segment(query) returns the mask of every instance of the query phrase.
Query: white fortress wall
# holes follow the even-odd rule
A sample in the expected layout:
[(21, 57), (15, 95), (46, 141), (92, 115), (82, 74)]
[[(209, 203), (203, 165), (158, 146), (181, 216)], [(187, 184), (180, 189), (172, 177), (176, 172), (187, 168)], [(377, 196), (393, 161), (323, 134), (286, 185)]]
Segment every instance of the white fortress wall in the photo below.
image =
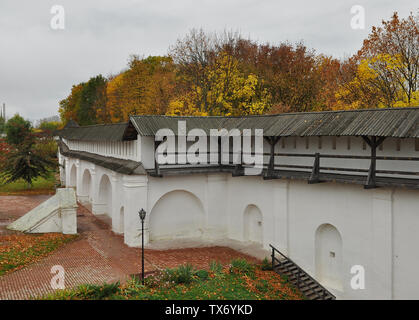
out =
[[(419, 255), (414, 245), (419, 242), (419, 191), (396, 188), (392, 189), (384, 188), (365, 190), (362, 185), (331, 183), (322, 183), (310, 185), (306, 181), (288, 180), (264, 180), (259, 176), (234, 177), (226, 173), (165, 176), (161, 178), (143, 175), (133, 176), (122, 175), (83, 160), (65, 158), (65, 185), (76, 187), (78, 198), (84, 202), (91, 202), (94, 214), (108, 214), (112, 219), (112, 227), (115, 232), (124, 233), (125, 242), (131, 246), (141, 246), (141, 231), (138, 210), (144, 208), (147, 212), (145, 228), (146, 242), (161, 239), (172, 239), (188, 237), (208, 239), (229, 239), (260, 242), (266, 250), (271, 243), (311, 274), (340, 298), (355, 299), (386, 298), (419, 298), (419, 281), (412, 277), (413, 272), (419, 269)], [(307, 149), (306, 138), (283, 138), (277, 143), (275, 153), (308, 153), (362, 155), (369, 156), (370, 150), (367, 144), (364, 150), (362, 137), (341, 138), (323, 137), (319, 148), (319, 138), (311, 137)], [(377, 150), (377, 155), (417, 157), (414, 139), (398, 139), (389, 138), (384, 141), (383, 150)], [(136, 159), (140, 159), (146, 168), (154, 168), (154, 139), (147, 137), (141, 137), (133, 142), (137, 147)], [(321, 166), (362, 168), (369, 169), (369, 160), (343, 159), (321, 159)], [(419, 171), (415, 162), (403, 161), (377, 161), (377, 169)], [(353, 290), (350, 285), (351, 269), (355, 264), (365, 267), (365, 290)], [(277, 157), (275, 163), (313, 165), (314, 158)], [(269, 154), (269, 145), (265, 144), (264, 152)]]

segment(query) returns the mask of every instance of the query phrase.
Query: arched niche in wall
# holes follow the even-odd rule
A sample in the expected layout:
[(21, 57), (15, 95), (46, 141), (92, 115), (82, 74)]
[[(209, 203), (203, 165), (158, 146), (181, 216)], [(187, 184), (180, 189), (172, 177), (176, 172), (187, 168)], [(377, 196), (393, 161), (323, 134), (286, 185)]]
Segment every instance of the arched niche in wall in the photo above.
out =
[(109, 178), (105, 173), (101, 178), (99, 186), (99, 202), (102, 206), (102, 212), (112, 218), (112, 188), (111, 183)]
[(85, 169), (83, 173), (82, 180), (82, 188), (81, 195), (86, 197), (87, 202), (91, 202), (92, 200), (92, 194), (91, 190), (92, 186), (92, 180), (91, 175), (89, 169)]
[(315, 235), (315, 255), (316, 277), (319, 282), (331, 288), (339, 290), (343, 290), (343, 284), (342, 277), (343, 273), (342, 266), (343, 257), (342, 246), (342, 238), (337, 228), (330, 224), (323, 224), (317, 228)]
[(263, 244), (263, 216), (260, 210), (257, 206), (253, 205), (248, 205), (244, 211), (243, 224), (244, 222), (243, 229), (243, 236), (244, 240), (257, 243), (261, 245)]
[(181, 190), (176, 190), (164, 194), (156, 203), (150, 213), (149, 223), (150, 239), (151, 241), (167, 239), (182, 238), (197, 238), (202, 237), (205, 219), (205, 212), (201, 201), (193, 194), (187, 191)]
[(75, 164), (73, 164), (70, 171), (70, 177), (69, 186), (72, 187), (76, 187), (77, 183), (77, 168)]

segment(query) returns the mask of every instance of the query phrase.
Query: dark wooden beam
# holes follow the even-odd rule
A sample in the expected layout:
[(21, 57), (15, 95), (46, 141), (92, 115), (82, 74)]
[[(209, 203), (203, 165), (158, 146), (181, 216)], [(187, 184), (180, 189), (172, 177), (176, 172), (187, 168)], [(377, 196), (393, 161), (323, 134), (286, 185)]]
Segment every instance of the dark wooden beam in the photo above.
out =
[(154, 150), (155, 150), (154, 154), (155, 170), (155, 174), (153, 176), (157, 177), (161, 177), (164, 176), (160, 173), (160, 169), (159, 164), (156, 158), (157, 152), (157, 150), (158, 146), (163, 142), (161, 141), (155, 141), (154, 144)]
[(320, 171), (320, 155), (319, 153), (315, 153), (315, 158), (311, 175), (308, 181), (309, 185), (310, 184), (320, 183), (319, 177)]
[[(244, 170), (242, 165), (243, 161), (243, 159), (242, 146), (240, 149), (239, 159), (239, 163), (235, 165), (234, 169), (232, 173), (232, 175), (233, 177), (244, 176)], [(234, 160), (235, 155), (233, 152), (233, 162)], [(241, 142), (241, 147), (242, 145), (242, 141)], [(242, 139), (242, 137), (240, 138)]]
[(377, 158), (376, 153), (377, 147), (380, 146), (385, 139), (385, 137), (381, 137), (377, 139), (377, 137), (373, 136), (370, 138), (365, 136), (361, 137), (365, 140), (370, 147), (371, 152), (370, 161), (370, 165), (366, 184), (364, 186), (365, 189), (370, 189), (375, 188), (377, 187), (376, 182), (376, 162)]
[(268, 178), (272, 177), (274, 175), (275, 159), (275, 147), (278, 142), (280, 139), (280, 137), (264, 137), (267, 142), (269, 143), (270, 147), (270, 157), (267, 171), (266, 172), (264, 177), (265, 179)]
[(222, 162), (222, 150), (221, 137), (218, 137), (218, 164), (221, 168)]

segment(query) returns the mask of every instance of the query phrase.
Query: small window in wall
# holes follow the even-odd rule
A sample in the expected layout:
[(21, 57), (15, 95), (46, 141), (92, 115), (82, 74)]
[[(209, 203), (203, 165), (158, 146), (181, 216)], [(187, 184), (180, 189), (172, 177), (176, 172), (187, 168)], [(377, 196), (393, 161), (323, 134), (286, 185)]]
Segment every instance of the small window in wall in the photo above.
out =
[(318, 137), (318, 149), (322, 149), (322, 137)]
[(379, 146), (379, 150), (382, 151), (383, 149), (384, 142), (382, 142)]
[(362, 142), (362, 146), (363, 150), (366, 150), (366, 143), (364, 139)]
[(347, 137), (347, 150), (350, 150), (351, 148), (351, 138), (349, 137)]
[(337, 141), (336, 137), (332, 137), (332, 149), (335, 150), (336, 150), (336, 141)]
[(396, 151), (400, 151), (401, 149), (401, 139), (397, 139), (396, 142)]
[(294, 149), (298, 148), (297, 147), (297, 137), (294, 137)]
[(419, 139), (415, 139), (415, 151), (419, 151)]
[(281, 147), (284, 148), (285, 148), (285, 139), (287, 138), (283, 137), (281, 140)]
[(306, 137), (305, 140), (305, 148), (308, 149), (309, 147), (309, 137)]
[(329, 254), (331, 258), (335, 258), (335, 252), (332, 251), (331, 250)]

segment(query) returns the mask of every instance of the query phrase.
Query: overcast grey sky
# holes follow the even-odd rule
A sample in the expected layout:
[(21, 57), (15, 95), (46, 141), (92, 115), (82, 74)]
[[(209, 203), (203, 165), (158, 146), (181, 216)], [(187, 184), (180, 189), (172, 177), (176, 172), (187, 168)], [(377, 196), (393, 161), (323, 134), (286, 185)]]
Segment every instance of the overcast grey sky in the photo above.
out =
[[(389, 19), (395, 10), (404, 18), (410, 11), (417, 12), (419, 6), (411, 0), (321, 0), (317, 1), (301, 0), (155, 0), (37, 0), (0, 0), (0, 102), (6, 102), (8, 117), (17, 112), (26, 118), (34, 120), (58, 114), (58, 102), (69, 94), (72, 85), (84, 81), (97, 74), (108, 75), (117, 72), (126, 67), (129, 55), (165, 55), (169, 46), (193, 28), (203, 28), (208, 31), (221, 31), (225, 29), (240, 31), (243, 36), (262, 42), (278, 43), (286, 40), (293, 42), (303, 40), (306, 45), (318, 52), (341, 58), (351, 55), (357, 51), (373, 25), (379, 25), (382, 19)], [(365, 9), (365, 30), (352, 30), (350, 23), (352, 16), (350, 10), (353, 5), (362, 5)], [(49, 24), (53, 16), (50, 12), (52, 5), (62, 5), (65, 10), (65, 30), (53, 30)]]

